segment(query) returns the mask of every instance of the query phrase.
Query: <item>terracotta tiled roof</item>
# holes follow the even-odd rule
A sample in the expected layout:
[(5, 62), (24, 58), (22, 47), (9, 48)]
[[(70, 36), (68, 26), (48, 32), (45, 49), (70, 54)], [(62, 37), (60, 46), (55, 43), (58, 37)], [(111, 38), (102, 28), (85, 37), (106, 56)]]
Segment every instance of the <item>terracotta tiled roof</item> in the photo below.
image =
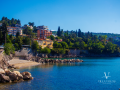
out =
[(9, 28), (21, 28), (19, 27), (14, 27), (6, 26)]

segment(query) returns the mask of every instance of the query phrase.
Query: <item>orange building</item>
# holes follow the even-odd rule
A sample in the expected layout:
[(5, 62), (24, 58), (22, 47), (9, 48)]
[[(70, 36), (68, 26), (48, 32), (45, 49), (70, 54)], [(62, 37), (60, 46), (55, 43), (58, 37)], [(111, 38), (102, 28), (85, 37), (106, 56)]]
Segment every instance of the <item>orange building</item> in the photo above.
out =
[(37, 32), (37, 37), (41, 39), (47, 39), (45, 38), (52, 35), (52, 31), (49, 31), (47, 27), (48, 26), (38, 26), (37, 29), (38, 29)]

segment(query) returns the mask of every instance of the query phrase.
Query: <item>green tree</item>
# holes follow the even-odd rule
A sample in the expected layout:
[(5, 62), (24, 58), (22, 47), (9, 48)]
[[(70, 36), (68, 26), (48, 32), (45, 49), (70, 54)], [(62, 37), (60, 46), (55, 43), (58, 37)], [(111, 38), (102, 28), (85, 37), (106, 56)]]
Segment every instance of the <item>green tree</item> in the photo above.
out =
[(0, 26), (0, 46), (3, 42), (3, 36), (2, 31)]
[(63, 29), (61, 29), (60, 34), (60, 36), (63, 36)]
[(58, 53), (61, 54), (65, 54), (65, 49), (58, 49)]
[(30, 27), (31, 25), (33, 27), (34, 26), (34, 22), (30, 22), (28, 23)]
[(87, 44), (83, 41), (81, 42), (80, 43), (80, 49), (84, 49), (83, 50), (87, 48)]
[(57, 36), (61, 36), (60, 26), (58, 27)]
[(36, 53), (39, 49), (39, 45), (37, 41), (33, 41), (33, 43), (31, 47), (34, 52)]
[(66, 33), (64, 33), (64, 37), (67, 38), (68, 36), (68, 34)]
[(62, 43), (61, 41), (62, 48), (65, 48), (63, 49), (68, 48), (68, 44), (67, 43), (63, 41)]
[(80, 47), (79, 44), (80, 46), (79, 42), (75, 42), (74, 47), (75, 48), (80, 48)]
[(78, 37), (82, 37), (82, 34), (80, 29), (78, 29)]
[(45, 47), (44, 49), (41, 49), (41, 53), (50, 54), (51, 50), (49, 48)]
[(23, 42), (23, 38), (19, 36), (15, 39), (15, 43), (18, 43), (20, 50), (22, 48)]
[(21, 25), (21, 23), (19, 19), (17, 20), (17, 24)]
[(2, 21), (5, 20), (5, 17), (2, 17)]
[(105, 36), (101, 36), (101, 41), (105, 44), (106, 43), (107, 35), (103, 35)]
[(50, 39), (54, 41), (55, 39), (53, 35), (52, 36), (51, 34)]
[(31, 27), (28, 27), (24, 29), (23, 32), (24, 34), (31, 35), (32, 33), (32, 29), (29, 28)]
[(29, 37), (24, 37), (23, 40), (23, 44), (26, 45), (30, 45), (31, 43), (31, 41)]
[(57, 36), (56, 39), (61, 39), (61, 38)]
[(58, 48), (58, 42), (56, 40), (53, 44), (53, 48)]
[(3, 21), (1, 29), (3, 33), (3, 36), (6, 44), (6, 35), (8, 31), (7, 28), (7, 24), (4, 22)]
[(62, 47), (61, 43), (58, 43), (57, 46), (57, 48), (62, 48)]
[(97, 42), (99, 43), (94, 43), (92, 44), (92, 48), (91, 52), (97, 54), (98, 54), (102, 53), (105, 47), (104, 48), (104, 44), (103, 46), (101, 42)]
[(107, 40), (113, 43), (114, 41), (114, 39), (112, 38), (110, 38)]
[(37, 29), (35, 25), (33, 28), (33, 32), (36, 33), (37, 33)]
[(12, 40), (11, 40), (9, 35), (7, 33), (6, 36), (7, 43), (12, 43)]
[(94, 43), (98, 42), (98, 38), (97, 35), (94, 35), (92, 38), (93, 42), (96, 42)]
[(14, 46), (16, 51), (19, 50), (20, 50), (20, 48), (17, 42), (16, 44), (15, 42)]
[(16, 34), (16, 38), (21, 35), (20, 34), (18, 31)]
[(105, 47), (105, 51), (108, 53), (114, 53), (116, 49), (116, 45), (111, 43), (112, 42), (108, 42)]
[(15, 49), (13, 45), (11, 44), (13, 43), (6, 43), (4, 46), (4, 50), (7, 55), (14, 54), (15, 53)]
[(43, 46), (39, 46), (38, 51), (38, 53), (41, 53), (42, 47)]

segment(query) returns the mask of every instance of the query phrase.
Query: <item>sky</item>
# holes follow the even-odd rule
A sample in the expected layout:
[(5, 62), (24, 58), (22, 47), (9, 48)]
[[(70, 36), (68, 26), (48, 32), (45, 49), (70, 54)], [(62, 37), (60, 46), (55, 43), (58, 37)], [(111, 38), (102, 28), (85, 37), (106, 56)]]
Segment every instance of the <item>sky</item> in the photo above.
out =
[(29, 23), (27, 22), (34, 22), (36, 26), (44, 25), (49, 27), (48, 28), (51, 30), (57, 30), (59, 25), (64, 31), (69, 30), (76, 30), (81, 29), (82, 32), (95, 32), (112, 33), (116, 33), (120, 34), (120, 0), (0, 0), (0, 9), (1, 7), (0, 14), (0, 18), (2, 18), (4, 16), (9, 18), (9, 19), (13, 18), (18, 19), (20, 19), (22, 25), (27, 24)]

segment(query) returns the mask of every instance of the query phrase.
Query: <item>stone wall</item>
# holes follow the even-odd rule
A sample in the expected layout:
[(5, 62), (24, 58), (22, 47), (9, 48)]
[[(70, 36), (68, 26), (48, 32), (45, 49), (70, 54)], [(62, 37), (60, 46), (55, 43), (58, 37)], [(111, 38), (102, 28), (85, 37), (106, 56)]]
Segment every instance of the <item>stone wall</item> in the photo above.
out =
[(69, 51), (68, 55), (80, 55), (80, 52), (83, 52), (87, 54), (89, 52), (87, 50), (83, 50), (75, 49), (70, 49), (70, 53)]

